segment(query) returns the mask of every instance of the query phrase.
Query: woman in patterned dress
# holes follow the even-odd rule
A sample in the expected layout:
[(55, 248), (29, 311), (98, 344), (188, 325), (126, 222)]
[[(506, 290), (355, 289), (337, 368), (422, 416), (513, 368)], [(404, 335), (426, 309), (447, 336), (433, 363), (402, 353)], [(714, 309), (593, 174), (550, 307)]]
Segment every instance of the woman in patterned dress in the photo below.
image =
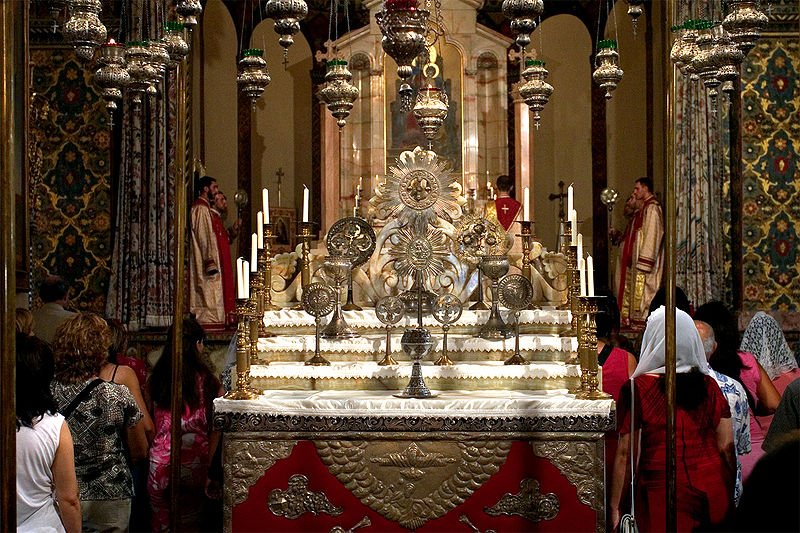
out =
[[(220, 382), (203, 361), (202, 354), (204, 349), (205, 333), (202, 327), (193, 316), (183, 320), (183, 380), (182, 385), (183, 411), (181, 423), (181, 476), (180, 497), (182, 502), (180, 522), (182, 530), (199, 531), (216, 529), (218, 525), (206, 520), (202, 511), (208, 507), (209, 468), (220, 439), (220, 434), (211, 430), (213, 399), (223, 394)], [(150, 469), (148, 479), (148, 489), (153, 513), (152, 522), (153, 531), (159, 532), (168, 528), (170, 523), (169, 508), (171, 428), (172, 356), (171, 350), (173, 329), (171, 328), (161, 357), (155, 367), (148, 383), (148, 395), (152, 403), (156, 433), (150, 452)]]
[(59, 326), (54, 337), (55, 373), (52, 390), (60, 412), (64, 414), (74, 440), (75, 466), (79, 488), (84, 531), (124, 531), (128, 529), (133, 491), (131, 474), (128, 461), (134, 462), (147, 457), (147, 443), (142, 422), (142, 414), (129, 390), (123, 385), (104, 381), (98, 377), (106, 360), (111, 340), (108, 324), (99, 316), (91, 313), (79, 313)]

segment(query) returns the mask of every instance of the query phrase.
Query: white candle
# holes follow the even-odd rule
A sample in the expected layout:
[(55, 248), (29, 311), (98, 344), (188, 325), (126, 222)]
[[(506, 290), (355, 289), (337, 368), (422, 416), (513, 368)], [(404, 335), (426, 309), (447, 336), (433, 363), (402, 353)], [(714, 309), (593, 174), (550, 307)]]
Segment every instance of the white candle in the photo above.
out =
[[(258, 237), (256, 233), (254, 232), (251, 237), (251, 252), (250, 269), (257, 269)], [(263, 236), (262, 239), (263, 242)]]
[(591, 255), (587, 255), (586, 261), (587, 277), (587, 286), (588, 296), (595, 296), (594, 278), (593, 265), (593, 259)]
[(579, 258), (583, 258), (583, 238), (581, 233), (579, 233), (578, 232), (576, 246), (577, 244), (577, 257)]
[(243, 298), (250, 298), (250, 288), (249, 286), (250, 282), (249, 278), (250, 278), (249, 266), (248, 261), (244, 260), (242, 264), (243, 270)]
[(586, 279), (585, 262), (583, 258), (578, 258), (578, 265), (580, 281), (580, 296), (586, 296)]
[(262, 197), (263, 207), (262, 205), (263, 213), (263, 224), (270, 224), (269, 209), (269, 192), (267, 188), (263, 188), (262, 193)]
[(243, 258), (238, 256), (236, 264), (237, 282), (237, 298), (243, 298), (243, 273), (242, 268)]
[(572, 240), (571, 245), (576, 245), (577, 243), (576, 239), (577, 231), (577, 213), (573, 208), (570, 212), (570, 219), (571, 231), (571, 238)]
[(530, 194), (529, 187), (524, 187), (523, 204), (523, 221), (530, 221), (530, 200), (529, 198)]
[(303, 205), (302, 218), (302, 222), (309, 222), (309, 208), (310, 192), (307, 186), (303, 185), (304, 189), (303, 194)]
[(359, 177), (358, 188), (359, 193), (362, 189), (362, 177)]
[(573, 184), (568, 185), (567, 202), (567, 212), (570, 213), (573, 211), (574, 207), (574, 199), (573, 195), (574, 193), (573, 188)]
[(262, 210), (257, 213), (257, 219), (256, 223), (257, 229), (257, 241), (258, 249), (264, 249), (264, 236), (263, 225), (264, 215)]

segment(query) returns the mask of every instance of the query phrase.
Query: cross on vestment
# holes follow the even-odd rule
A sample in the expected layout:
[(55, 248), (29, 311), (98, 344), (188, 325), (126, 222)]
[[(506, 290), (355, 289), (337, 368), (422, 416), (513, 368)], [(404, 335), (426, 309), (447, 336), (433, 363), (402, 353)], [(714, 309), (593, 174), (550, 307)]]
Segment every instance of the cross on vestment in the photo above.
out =
[(548, 198), (552, 201), (553, 200), (558, 199), (559, 203), (559, 219), (561, 222), (565, 222), (564, 203), (564, 198), (568, 195), (564, 191), (564, 185), (565, 185), (563, 181), (559, 181), (558, 184), (559, 190), (559, 194), (553, 193), (549, 194)]
[(504, 214), (508, 215), (507, 214), (509, 210), (509, 207), (507, 205), (503, 205), (504, 206), (500, 209), (504, 212)]
[(282, 171), (282, 167), (278, 167), (280, 168), (276, 171), (277, 181), (277, 190), (278, 206), (282, 205), (281, 204), (281, 193), (282, 177), (286, 174)]

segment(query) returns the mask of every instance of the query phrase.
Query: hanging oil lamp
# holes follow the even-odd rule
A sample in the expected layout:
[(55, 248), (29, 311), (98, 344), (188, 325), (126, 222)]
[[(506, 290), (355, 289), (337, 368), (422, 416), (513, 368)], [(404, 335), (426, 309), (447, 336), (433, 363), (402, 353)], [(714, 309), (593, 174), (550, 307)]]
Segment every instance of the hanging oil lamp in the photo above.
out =
[(304, 19), (308, 13), (308, 6), (304, 0), (268, 0), (265, 6), (266, 12), (266, 16), (274, 20), (274, 30), (279, 36), (279, 44), (284, 48), (284, 65), (287, 60), (288, 48), (294, 43), (293, 36), (300, 31), (300, 21)]
[(730, 95), (735, 89), (735, 83), (739, 77), (739, 68), (744, 58), (744, 54), (732, 40), (727, 31), (721, 26), (716, 26), (717, 38), (716, 44), (719, 69), (717, 76), (722, 83), (722, 90)]
[(251, 107), (255, 109), (256, 101), (262, 94), (271, 81), (267, 67), (267, 63), (263, 56), (263, 50), (256, 48), (243, 50), (242, 57), (238, 63), (237, 84), (240, 92), (251, 101)]
[(402, 80), (399, 90), (400, 98), (400, 108), (404, 111), (411, 110), (413, 103), (413, 89), (407, 81), (413, 74), (412, 61), (425, 50), (427, 26), (430, 13), (426, 10), (418, 8), (416, 0), (386, 0), (381, 11), (377, 12), (375, 18), (383, 36), (381, 42), (383, 50), (396, 61), (398, 77)]
[(430, 81), (425, 87), (419, 89), (413, 112), (417, 122), (424, 135), (429, 140), (429, 149), (431, 148), (430, 144), (437, 135), (447, 116), (449, 107), (449, 103), (447, 95)]
[(102, 89), (101, 95), (106, 103), (106, 107), (110, 116), (118, 107), (117, 103), (122, 97), (122, 90), (127, 86), (130, 81), (130, 76), (126, 68), (125, 56), (123, 46), (111, 39), (101, 46), (101, 53), (98, 61), (100, 65), (95, 74), (95, 78), (98, 84)]
[(619, 82), (623, 76), (623, 71), (619, 66), (619, 54), (617, 51), (617, 40), (607, 39), (609, 40), (601, 40), (598, 44), (598, 50), (595, 59), (596, 67), (592, 75), (594, 82), (598, 84), (600, 88), (606, 91), (605, 98), (608, 99), (612, 98), (611, 92), (615, 90)]
[(148, 42), (148, 47), (151, 53), (149, 61), (151, 66), (155, 69), (156, 74), (152, 79), (152, 83), (153, 89), (163, 81), (168, 67), (171, 60), (166, 44), (160, 39), (153, 39)]
[(543, 0), (504, 0), (502, 3), (502, 12), (510, 21), (510, 28), (516, 35), (515, 43), (523, 50), (530, 44), (530, 35), (534, 30), (536, 26), (536, 19), (543, 13), (544, 7)]
[(697, 38), (699, 34), (696, 20), (688, 20), (684, 25), (684, 32), (682, 36), (682, 45), (679, 52), (678, 63), (684, 75), (688, 75), (693, 80), (697, 80), (698, 77), (694, 69), (694, 60), (699, 51), (697, 43)]
[(77, 57), (86, 62), (93, 60), (95, 50), (106, 41), (107, 33), (106, 28), (99, 18), (99, 14), (102, 8), (100, 0), (70, 0), (69, 5), (70, 16), (63, 28), (63, 35), (66, 41), (70, 42), (74, 45)]
[(639, 17), (643, 14), (644, 10), (643, 8), (644, 0), (627, 0), (628, 7), (627, 14), (631, 20), (634, 37), (638, 36), (637, 35), (638, 29), (638, 21)]
[(758, 9), (759, 4), (758, 0), (730, 0), (729, 5), (729, 12), (722, 22), (724, 28), (730, 35), (732, 40), (745, 55), (753, 48), (761, 33), (768, 23), (768, 17)]
[(169, 63), (169, 67), (175, 67), (186, 58), (189, 52), (189, 46), (184, 37), (184, 24), (176, 21), (170, 21), (165, 24), (165, 32), (162, 41), (170, 58)]
[(346, 125), (346, 119), (349, 115), (354, 103), (358, 96), (359, 92), (358, 88), (351, 83), (352, 75), (347, 66), (347, 61), (340, 59), (328, 61), (324, 85), (319, 91), (318, 96), (321, 101), (326, 104), (328, 109), (337, 120), (337, 124), (340, 129)]
[(534, 124), (537, 130), (539, 128), (541, 119), (540, 113), (548, 102), (554, 90), (553, 86), (549, 84), (546, 80), (549, 74), (543, 61), (528, 58), (525, 62), (525, 68), (521, 75), (526, 80), (524, 84), (520, 85), (519, 90), (520, 95), (526, 103), (533, 114)]
[(203, 10), (200, 0), (177, 0), (175, 8), (176, 13), (180, 16), (185, 27), (191, 31), (198, 23), (198, 18), (201, 14)]
[(152, 84), (152, 79), (158, 75), (155, 69), (150, 63), (150, 51), (148, 41), (132, 41), (127, 43), (125, 53), (125, 57), (130, 78), (128, 89), (131, 93), (134, 104), (141, 104), (143, 94), (149, 91)]
[(720, 80), (717, 76), (719, 68), (715, 54), (715, 41), (714, 36), (711, 30), (713, 23), (707, 20), (702, 20), (697, 22), (696, 26), (699, 31), (696, 42), (698, 48), (698, 52), (695, 56), (691, 64), (693, 70), (707, 88), (712, 99), (716, 97), (717, 93), (717, 87), (721, 84)]

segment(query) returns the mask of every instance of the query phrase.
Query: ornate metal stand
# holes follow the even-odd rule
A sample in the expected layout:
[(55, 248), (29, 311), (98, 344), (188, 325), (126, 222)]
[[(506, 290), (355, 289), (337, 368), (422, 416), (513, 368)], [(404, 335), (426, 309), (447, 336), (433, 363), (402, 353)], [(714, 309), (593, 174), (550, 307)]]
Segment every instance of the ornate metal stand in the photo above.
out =
[(404, 333), (401, 340), (401, 344), (405, 353), (409, 355), (413, 362), (411, 376), (409, 382), (403, 392), (393, 395), (402, 398), (413, 398), (420, 399), (431, 398), (436, 396), (425, 384), (422, 376), (420, 360), (429, 354), (433, 346), (433, 341), (430, 333), (426, 328), (417, 328), (407, 329)]
[(437, 299), (433, 307), (433, 317), (442, 324), (443, 335), (442, 348), (442, 355), (435, 361), (435, 365), (439, 366), (454, 365), (453, 361), (449, 359), (447, 349), (448, 332), (450, 325), (459, 319), (463, 310), (463, 305), (459, 298), (451, 294), (444, 294)]
[(337, 338), (350, 338), (358, 336), (347, 324), (342, 313), (342, 308), (340, 303), (341, 289), (344, 282), (349, 278), (352, 267), (350, 259), (345, 257), (329, 257), (325, 260), (323, 268), (330, 277), (335, 289), (336, 293), (334, 309), (331, 320), (321, 333), (321, 337), (326, 339)]
[(225, 396), (226, 399), (237, 400), (248, 400), (255, 399), (258, 395), (249, 387), (249, 364), (251, 344), (249, 334), (249, 315), (248, 311), (249, 299), (239, 298), (237, 302), (238, 325), (237, 334), (236, 361), (236, 388), (228, 392)]
[(527, 279), (532, 282), (532, 271), (530, 255), (532, 241), (533, 239), (532, 229), (533, 221), (519, 221), (521, 232), (516, 236), (520, 237), (522, 246), (522, 274)]
[(353, 274), (357, 268), (353, 267), (355, 268), (351, 268), (348, 278), (346, 303), (342, 306), (342, 310), (351, 311), (360, 311), (363, 309), (359, 305), (355, 304), (354, 300), (353, 283)]
[[(310, 245), (313, 238), (313, 231), (315, 224), (314, 222), (297, 222), (297, 237), (301, 244), (301, 286), (304, 292), (311, 280), (310, 263), (309, 259), (310, 251)], [(296, 307), (296, 309), (303, 309), (302, 304)]]
[(610, 396), (600, 390), (598, 376), (599, 367), (598, 362), (596, 328), (595, 316), (599, 309), (598, 303), (603, 296), (577, 296), (577, 310), (579, 318), (578, 325), (578, 349), (581, 371), (581, 387), (576, 393), (576, 398), (592, 400), (609, 398)]
[(509, 268), (509, 264), (507, 256), (503, 255), (501, 256), (486, 256), (482, 258), (479, 267), (492, 281), (492, 305), (490, 315), (486, 322), (480, 329), (478, 337), (488, 340), (499, 340), (510, 338), (513, 334), (501, 316), (499, 310), (499, 306), (498, 285), (500, 278), (507, 274)]
[[(263, 311), (259, 310), (260, 306), (259, 304), (263, 304), (262, 281), (261, 276), (257, 273), (250, 278), (250, 298), (247, 305), (248, 319), (248, 330), (250, 346), (248, 368), (248, 383), (250, 383), (249, 374), (250, 364), (254, 362), (267, 365), (270, 363), (266, 360), (262, 361), (258, 358), (258, 350), (257, 345), (260, 334), (260, 325), (263, 325)], [(263, 391), (252, 389), (259, 394)]]
[(469, 310), (488, 310), (491, 308), (485, 303), (484, 299), (482, 283), (482, 272), (479, 265), (477, 271), (478, 278), (477, 291), (477, 301), (473, 305), (469, 307)]
[(374, 252), (376, 244), (376, 236), (371, 226), (355, 212), (355, 216), (342, 218), (334, 223), (329, 230), (326, 239), (326, 245), (330, 256), (344, 256), (351, 260), (351, 268), (348, 277), (347, 300), (342, 309), (346, 311), (363, 309), (354, 302), (353, 285), (353, 274), (357, 268), (368, 261)]
[[(264, 298), (263, 311), (274, 311), (282, 309), (272, 303), (271, 271), (273, 259), (272, 250), (271, 252), (272, 243), (275, 239), (273, 224), (264, 224), (264, 247), (259, 258), (259, 271), (263, 277), (263, 294)], [(260, 336), (272, 336), (270, 335), (264, 335), (265, 331)]]
[(580, 272), (578, 267), (577, 246), (571, 245), (567, 247), (568, 279), (568, 304), (572, 316), (571, 327), (573, 332), (578, 332), (577, 301), (580, 294)]
[(519, 332), (519, 318), (521, 310), (525, 309), (529, 306), (533, 296), (533, 287), (529, 280), (521, 275), (514, 274), (505, 276), (500, 282), (498, 294), (500, 303), (513, 311), (515, 319), (515, 353), (503, 363), (506, 365), (517, 365), (530, 363), (521, 355), (520, 349)]
[(304, 363), (308, 366), (329, 366), (331, 363), (320, 354), (320, 326), (321, 318), (329, 314), (333, 311), (335, 303), (336, 293), (331, 287), (320, 283), (311, 283), (305, 287), (302, 297), (302, 305), (304, 310), (311, 315), (315, 317), (315, 352), (313, 357)]
[(397, 365), (398, 364), (391, 354), (391, 331), (394, 325), (402, 319), (406, 311), (405, 306), (400, 298), (392, 296), (387, 296), (380, 299), (376, 304), (375, 311), (377, 318), (386, 325), (385, 357), (377, 364), (380, 366)]

